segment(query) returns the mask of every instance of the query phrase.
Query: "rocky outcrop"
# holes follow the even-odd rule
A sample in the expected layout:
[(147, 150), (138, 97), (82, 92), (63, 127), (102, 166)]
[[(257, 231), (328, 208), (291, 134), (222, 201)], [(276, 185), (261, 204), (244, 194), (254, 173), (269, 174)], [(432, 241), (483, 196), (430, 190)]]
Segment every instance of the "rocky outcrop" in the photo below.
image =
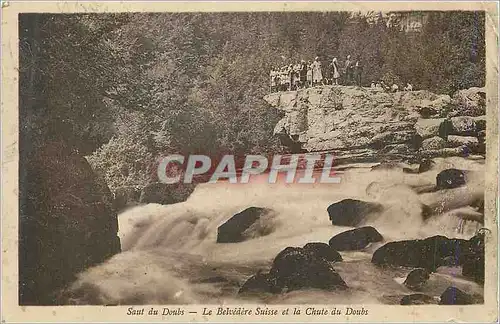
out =
[(331, 221), (333, 225), (342, 226), (357, 226), (361, 224), (365, 220), (368, 215), (372, 213), (376, 213), (382, 211), (383, 207), (382, 205), (374, 202), (368, 202), (352, 199), (345, 199), (338, 202), (331, 204), (327, 209), (328, 214)]
[(113, 198), (105, 182), (96, 177), (86, 159), (77, 151), (70, 148), (61, 142), (48, 142), (31, 152), (30, 160), (23, 159), (21, 167), (20, 190), (19, 281), (20, 305), (45, 305), (58, 303), (57, 292), (75, 279), (77, 273), (89, 267), (100, 263), (120, 251), (120, 242), (117, 235), (118, 229), (117, 215), (113, 205)]
[(361, 250), (368, 246), (370, 243), (383, 241), (382, 235), (374, 228), (370, 226), (367, 226), (354, 229), (340, 233), (332, 237), (329, 241), (330, 247), (338, 251), (357, 250)]
[[(485, 93), (483, 88), (473, 88), (459, 91), (452, 96), (446, 95), (438, 95), (426, 90), (390, 93), (376, 89), (347, 86), (321, 86), (297, 91), (273, 93), (263, 97), (273, 107), (284, 112), (284, 116), (275, 127), (274, 133), (282, 139), (282, 143), (290, 147), (294, 151), (329, 151), (335, 155), (339, 163), (346, 161), (371, 161), (389, 159), (401, 159), (455, 155), (464, 155), (463, 146), (473, 150), (464, 154), (477, 153), (477, 144), (470, 140), (460, 142), (454, 137), (448, 144), (448, 135), (479, 137), (479, 132), (485, 128)], [(432, 141), (422, 141), (434, 137)], [(455, 149), (459, 145), (461, 149)]]
[(485, 88), (472, 87), (472, 88), (460, 90), (455, 93), (453, 97), (453, 108), (449, 115), (455, 116), (459, 115), (464, 116), (481, 116), (486, 114), (486, 93)]
[[(251, 238), (255, 235), (255, 231), (260, 232), (258, 236), (263, 236), (271, 233), (271, 229), (263, 218), (272, 218), (273, 214), (272, 209), (257, 207), (250, 207), (233, 216), (218, 228), (217, 237), (217, 243), (234, 243), (243, 241)], [(259, 224), (260, 219), (263, 221)]]

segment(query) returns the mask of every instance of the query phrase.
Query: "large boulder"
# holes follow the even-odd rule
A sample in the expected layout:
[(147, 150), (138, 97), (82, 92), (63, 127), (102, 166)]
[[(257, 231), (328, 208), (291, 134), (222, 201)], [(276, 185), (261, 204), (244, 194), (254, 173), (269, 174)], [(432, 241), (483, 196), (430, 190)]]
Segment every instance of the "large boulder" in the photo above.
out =
[(434, 119), (420, 119), (416, 122), (415, 127), (417, 134), (421, 136), (423, 139), (430, 138), (435, 136), (439, 136), (439, 130), (440, 126), (444, 119), (445, 118), (438, 118)]
[(239, 290), (239, 294), (246, 294), (254, 292), (261, 293), (280, 293), (303, 289), (311, 289), (334, 290), (347, 288), (346, 284), (339, 274), (335, 270), (328, 259), (332, 259), (329, 254), (325, 257), (322, 253), (317, 253), (319, 244), (314, 243), (306, 248), (288, 247), (283, 250), (276, 256), (268, 273), (259, 272), (246, 281)]
[(338, 251), (355, 250), (361, 250), (368, 246), (370, 243), (383, 241), (382, 235), (374, 228), (370, 226), (367, 226), (354, 229), (340, 233), (332, 237), (329, 241), (329, 246), (334, 249)]
[[(250, 229), (260, 230), (262, 236), (270, 234), (271, 230), (270, 228), (266, 227), (267, 218), (272, 216), (272, 210), (267, 208), (255, 207), (249, 207), (233, 216), (218, 228), (217, 237), (217, 243), (234, 243), (243, 241), (253, 237), (255, 233)], [(259, 220), (263, 219), (263, 226), (259, 226)]]
[(461, 239), (450, 239), (443, 236), (433, 236), (422, 240), (408, 240), (392, 242), (386, 244), (376, 250), (372, 257), (372, 263), (379, 265), (385, 265), (402, 266), (418, 268), (424, 268), (432, 272), (449, 261), (445, 261), (446, 257), (456, 257), (457, 263), (461, 263), (462, 255), (468, 247), (468, 241)]
[(484, 283), (485, 271), (485, 233), (479, 233), (470, 239), (468, 247), (464, 254), (462, 262), (462, 274), (463, 276), (471, 278), (477, 282)]
[(442, 149), (446, 147), (446, 141), (442, 138), (438, 136), (433, 136), (435, 137), (428, 138), (422, 141), (421, 149), (424, 150), (437, 150)]
[(47, 305), (60, 303), (56, 296), (60, 290), (76, 279), (76, 274), (109, 258), (120, 251), (120, 242), (117, 235), (118, 229), (117, 213), (113, 206), (113, 197), (105, 182), (96, 176), (87, 160), (76, 150), (61, 142), (48, 142), (33, 150), (30, 159), (20, 159), (20, 203), (19, 226), (19, 304), (24, 305)]
[(430, 274), (428, 270), (423, 268), (418, 268), (413, 270), (407, 275), (407, 276), (404, 282), (405, 286), (412, 290), (420, 290), (430, 277)]
[(329, 245), (325, 243), (319, 242), (311, 242), (303, 246), (304, 251), (313, 255), (316, 257), (322, 258), (326, 260), (332, 262), (339, 262), (343, 260), (341, 255), (334, 249)]
[(486, 92), (485, 88), (472, 87), (468, 89), (458, 90), (453, 96), (452, 100), (453, 108), (452, 115), (469, 116), (478, 116), (486, 114)]
[(462, 186), (466, 184), (466, 175), (464, 171), (458, 169), (450, 168), (452, 169), (447, 169), (440, 172), (436, 177), (436, 187), (439, 189), (449, 189), (456, 188)]
[(331, 204), (327, 209), (328, 214), (331, 221), (333, 225), (344, 226), (357, 226), (363, 222), (369, 214), (380, 212), (383, 210), (383, 206), (381, 204), (373, 202), (367, 202), (359, 200), (351, 199), (345, 199), (338, 202)]
[(467, 136), (448, 135), (447, 146), (450, 147), (458, 147), (465, 146), (469, 148), (472, 152), (477, 152), (477, 151), (479, 147), (479, 141), (477, 137)]
[(339, 274), (335, 270), (328, 261), (323, 258), (319, 258), (301, 248), (288, 247), (280, 252), (274, 259), (270, 273), (276, 278), (278, 286), (287, 291), (309, 288), (313, 288), (327, 290), (331, 290), (347, 288), (346, 284)]
[[(473, 136), (477, 136), (477, 134), (480, 130), (476, 122), (476, 118), (471, 117), (467, 116), (459, 116), (457, 117), (448, 118), (442, 121), (439, 128), (439, 136), (446, 139), (448, 135)], [(481, 123), (479, 127), (484, 127)]]
[(439, 304), (442, 305), (467, 305), (474, 304), (474, 298), (470, 295), (455, 287), (448, 287), (441, 295)]

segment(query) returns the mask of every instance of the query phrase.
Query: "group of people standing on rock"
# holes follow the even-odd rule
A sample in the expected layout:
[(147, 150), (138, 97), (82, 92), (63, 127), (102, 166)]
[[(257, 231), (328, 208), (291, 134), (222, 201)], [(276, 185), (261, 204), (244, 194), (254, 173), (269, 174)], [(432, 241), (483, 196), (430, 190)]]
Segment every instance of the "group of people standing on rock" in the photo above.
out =
[(349, 54), (341, 66), (336, 57), (332, 59), (331, 63), (323, 65), (317, 56), (313, 62), (303, 60), (299, 63), (281, 67), (275, 67), (270, 70), (270, 92), (286, 91), (290, 91), (307, 88), (319, 85), (351, 85), (361, 86), (362, 82), (362, 65), (359, 60), (355, 61), (351, 60), (351, 56)]

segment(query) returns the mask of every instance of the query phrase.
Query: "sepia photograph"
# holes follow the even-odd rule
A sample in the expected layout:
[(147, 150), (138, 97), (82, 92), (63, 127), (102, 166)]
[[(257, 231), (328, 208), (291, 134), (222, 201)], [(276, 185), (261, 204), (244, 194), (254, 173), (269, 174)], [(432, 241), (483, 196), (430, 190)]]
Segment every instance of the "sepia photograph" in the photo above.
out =
[[(261, 316), (269, 321), (279, 320), (279, 315), (350, 316), (358, 319), (374, 314), (369, 305), (395, 306), (399, 308), (445, 306), (484, 305), (488, 289), (497, 295), (497, 220), (498, 89), (487, 85), (492, 77), (497, 85), (498, 65), (491, 76), (487, 64), (497, 64), (497, 58), (488, 59), (487, 40), (488, 12), (478, 6), (476, 10), (385, 10), (373, 5), (352, 10), (300, 10), (136, 12), (127, 9), (114, 12), (22, 12), (17, 16), (16, 49), (16, 117), (3, 122), (16, 125), (17, 182), (17, 201), (3, 201), (14, 206), (16, 270), (9, 280), (17, 282), (16, 305), (27, 306), (125, 306), (120, 313), (135, 321), (152, 316), (239, 316)], [(195, 312), (182, 307), (191, 305), (206, 305)], [(305, 305), (282, 311), (272, 306)]]

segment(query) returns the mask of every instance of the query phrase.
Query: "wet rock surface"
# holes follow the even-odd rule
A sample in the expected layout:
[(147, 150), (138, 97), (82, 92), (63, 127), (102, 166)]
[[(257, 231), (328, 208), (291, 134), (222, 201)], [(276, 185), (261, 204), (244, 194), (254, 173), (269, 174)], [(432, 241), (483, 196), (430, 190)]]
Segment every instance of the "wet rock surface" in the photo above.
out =
[(253, 225), (257, 223), (260, 218), (273, 213), (270, 209), (266, 208), (256, 207), (249, 207), (233, 216), (223, 224), (218, 227), (217, 234), (217, 243), (234, 243), (243, 241), (249, 238), (246, 232)]
[[(253, 291), (272, 293), (282, 293), (304, 289), (314, 289), (329, 290), (346, 289), (347, 285), (328, 260), (332, 258), (328, 254), (326, 258), (323, 253), (318, 253), (318, 243), (311, 243), (315, 245), (304, 245), (308, 248), (288, 247), (281, 251), (275, 258), (272, 263), (272, 267), (268, 273), (264, 273), (260, 272), (248, 279), (239, 290), (239, 294), (251, 293)], [(340, 261), (336, 256), (335, 260)]]
[(333, 249), (340, 251), (357, 250), (361, 250), (368, 246), (370, 243), (383, 241), (382, 235), (374, 228), (370, 226), (367, 226), (354, 229), (340, 233), (332, 237), (329, 241), (329, 246)]
[(374, 202), (367, 202), (359, 200), (351, 199), (345, 199), (338, 202), (331, 204), (327, 209), (328, 214), (331, 221), (333, 225), (344, 226), (357, 226), (361, 224), (366, 218), (369, 214), (379, 212), (383, 210), (382, 205)]

